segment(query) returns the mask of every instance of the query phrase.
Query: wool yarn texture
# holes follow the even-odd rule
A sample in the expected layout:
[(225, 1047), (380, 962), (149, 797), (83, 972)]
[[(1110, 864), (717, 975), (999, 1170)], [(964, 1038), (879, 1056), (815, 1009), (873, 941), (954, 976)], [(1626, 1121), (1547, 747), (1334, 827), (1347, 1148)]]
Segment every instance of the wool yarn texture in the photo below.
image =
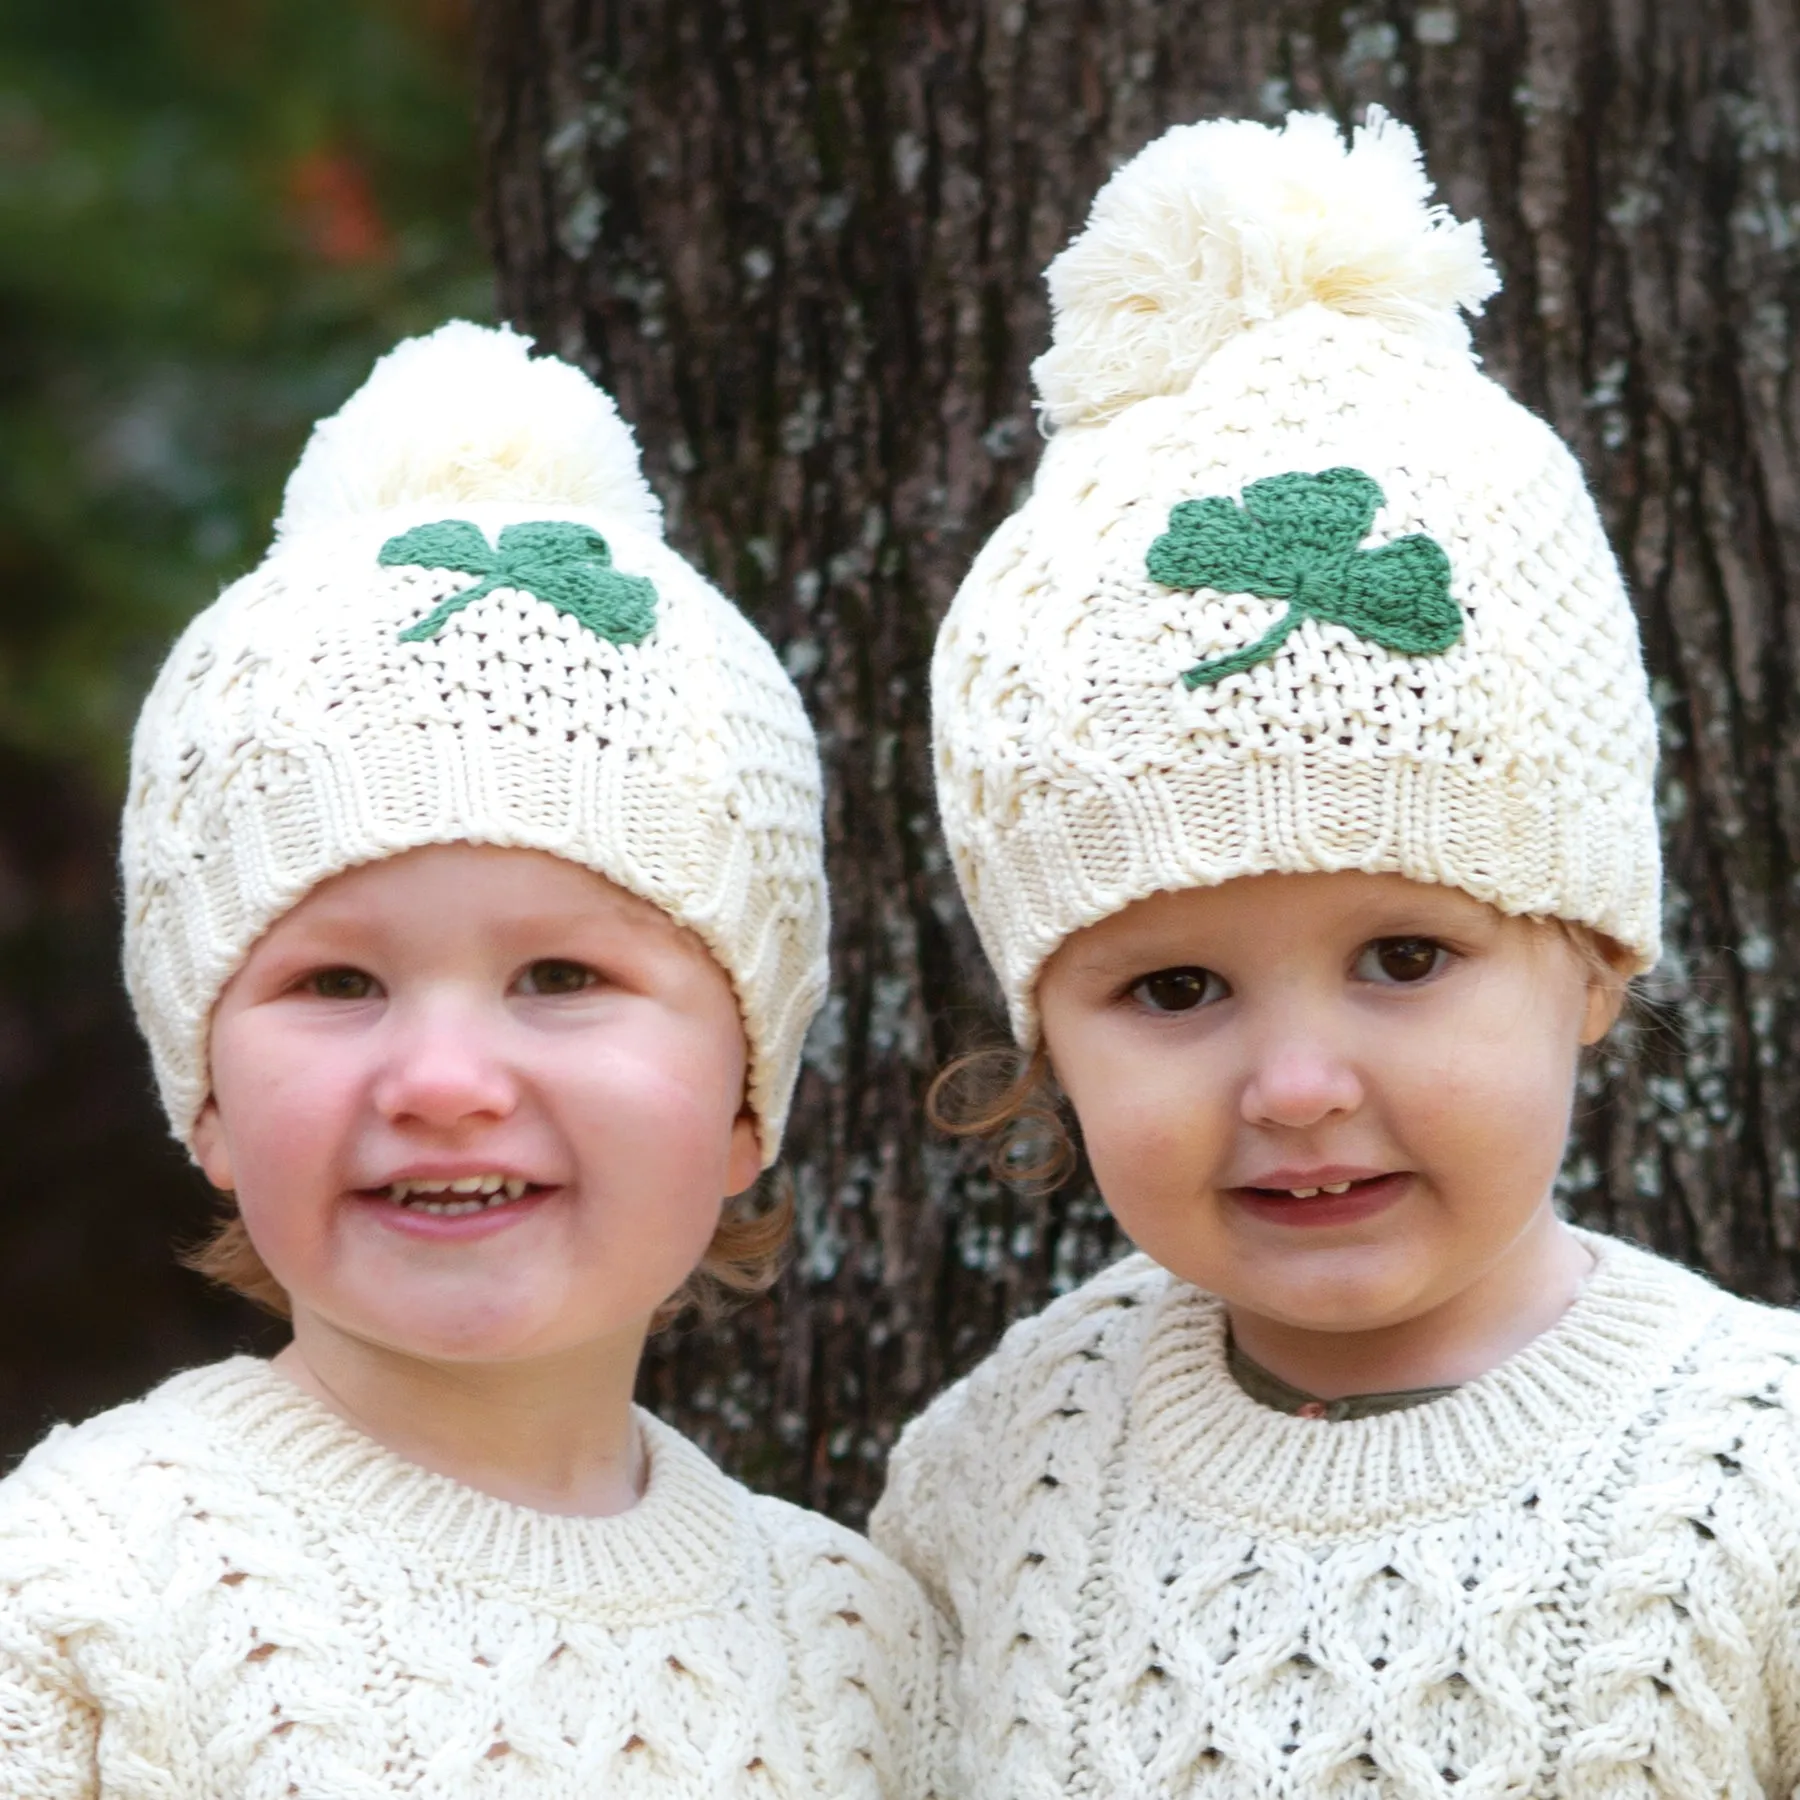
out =
[(1655, 727), (1634, 616), (1580, 467), (1553, 431), (1480, 371), (1462, 319), (1498, 288), (1477, 227), (1433, 206), (1415, 138), (1376, 108), (1347, 144), (1329, 119), (1294, 114), (1282, 129), (1226, 120), (1173, 129), (1111, 177), (1078, 238), (1049, 266), (1054, 342), (1033, 368), (1049, 438), (1029, 500), (987, 542), (957, 594), (939, 635), (931, 682), (939, 812), (959, 879), (1023, 1045), (1036, 1041), (1036, 975), (1064, 938), (1151, 894), (1264, 873), (1360, 870), (1455, 886), (1508, 913), (1578, 921), (1614, 940), (1643, 968), (1660, 950), (1660, 858), (1653, 802)]
[(175, 1134), (186, 1142), (208, 1091), (207, 1024), (217, 996), (261, 934), (318, 883), (359, 864), (451, 840), (541, 850), (584, 865), (657, 906), (699, 936), (733, 981), (750, 1049), (749, 1092), (766, 1164), (776, 1158), (806, 1029), (825, 991), (827, 922), (816, 742), (796, 691), (766, 641), (731, 603), (669, 546), (631, 434), (608, 396), (571, 365), (531, 355), (519, 335), (457, 322), (394, 349), (338, 414), (319, 424), (289, 483), (269, 556), (188, 625), (156, 679), (135, 732), (122, 847), (127, 981)]
[(1489, 1373), (1428, 1405), (1349, 1422), (1297, 1417), (1257, 1404), (1229, 1375), (1222, 1303), (1134, 1255), (1009, 1332), (998, 1351), (902, 1434), (871, 1535), (924, 1581), (962, 1642), (953, 1688), (964, 1793), (1007, 1800), (1126, 1795), (1139, 1800), (1442, 1800), (1444, 1796), (1554, 1796), (1559, 1800), (1755, 1800), (1800, 1786), (1800, 1319), (1727, 1296), (1700, 1278), (1621, 1242), (1584, 1234), (1598, 1266), (1579, 1299), (1552, 1329)]
[(0, 1793), (22, 1800), (261, 1800), (413, 1794), (436, 1800), (583, 1800), (598, 1795), (664, 1800), (951, 1800), (938, 1778), (937, 1636), (932, 1611), (912, 1581), (862, 1539), (825, 1519), (742, 1489), (671, 1429), (640, 1413), (650, 1477), (638, 1505), (614, 1518), (555, 1517), (512, 1505), (398, 1460), (261, 1362), (243, 1358), (179, 1376), (141, 1401), (52, 1434), (0, 1488)]

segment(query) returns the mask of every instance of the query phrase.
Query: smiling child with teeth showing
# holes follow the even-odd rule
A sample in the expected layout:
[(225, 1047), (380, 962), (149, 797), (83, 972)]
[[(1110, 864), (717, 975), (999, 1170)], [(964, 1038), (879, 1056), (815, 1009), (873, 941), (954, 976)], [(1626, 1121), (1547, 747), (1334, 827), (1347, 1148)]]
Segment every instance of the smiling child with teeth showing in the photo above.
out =
[(1433, 207), (1412, 134), (1376, 111), (1348, 146), (1326, 118), (1178, 127), (1115, 174), (1049, 276), (1055, 331), (1034, 372), (1051, 435), (1030, 499), (983, 549), (941, 628), (932, 678), (939, 806), (962, 887), (1010, 1008), (1017, 1045), (985, 1088), (979, 1059), (952, 1066), (936, 1102), (954, 1128), (996, 1132), (998, 1173), (1054, 1163), (1046, 1127), (1072, 1115), (1101, 1195), (1139, 1251), (1023, 1324), (902, 1436), (872, 1533), (926, 1582), (959, 1635), (952, 1689), (969, 1794), (1269, 1800), (1792, 1795), (1800, 1769), (1800, 1320), (1742, 1302), (1628, 1244), (1569, 1228), (1551, 1204), (1579, 1063), (1660, 947), (1654, 724), (1632, 611), (1575, 461), (1549, 429), (1479, 371), (1460, 318), (1496, 286), (1478, 230)]
[(201, 1264), (291, 1318), (293, 1341), (270, 1364), (244, 1357), (178, 1376), (137, 1403), (50, 1436), (0, 1488), (0, 1791), (54, 1800), (380, 1795), (904, 1800), (933, 1793), (938, 1645), (931, 1607), (908, 1576), (846, 1529), (742, 1488), (631, 1399), (646, 1335), (705, 1287), (767, 1285), (782, 1217), (736, 1201), (776, 1157), (805, 1031), (824, 989), (826, 925), (817, 751), (799, 700), (770, 648), (730, 603), (668, 547), (629, 431), (601, 390), (514, 335), (457, 323), (397, 349), (313, 439), (291, 481), (270, 556), (189, 626), (158, 678), (138, 724), (124, 828), (127, 976), (171, 1123), (234, 1209)]

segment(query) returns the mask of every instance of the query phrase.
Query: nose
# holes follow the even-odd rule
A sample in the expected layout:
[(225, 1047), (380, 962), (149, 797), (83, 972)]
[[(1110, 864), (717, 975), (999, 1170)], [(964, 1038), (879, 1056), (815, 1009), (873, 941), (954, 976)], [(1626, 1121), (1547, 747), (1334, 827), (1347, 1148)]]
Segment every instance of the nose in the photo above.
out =
[(481, 1008), (469, 999), (441, 995), (412, 1007), (393, 1021), (391, 1040), (372, 1092), (376, 1108), (388, 1122), (452, 1129), (468, 1123), (503, 1120), (515, 1110), (519, 1097), (517, 1077), (495, 1046), (503, 1033), (503, 1022), (481, 1017)]
[(1352, 1060), (1321, 1030), (1296, 1019), (1271, 1032), (1257, 1044), (1249, 1075), (1241, 1091), (1240, 1110), (1246, 1124), (1302, 1131), (1353, 1113), (1364, 1103), (1363, 1083)]

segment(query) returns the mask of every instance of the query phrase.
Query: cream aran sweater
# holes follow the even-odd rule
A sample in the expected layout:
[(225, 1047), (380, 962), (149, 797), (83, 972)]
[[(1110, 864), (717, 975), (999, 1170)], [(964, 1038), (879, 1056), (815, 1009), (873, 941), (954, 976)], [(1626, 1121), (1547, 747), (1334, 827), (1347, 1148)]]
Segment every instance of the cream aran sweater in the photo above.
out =
[(931, 1793), (937, 1651), (932, 1613), (912, 1582), (858, 1537), (826, 1520), (743, 1489), (670, 1428), (641, 1415), (650, 1460), (647, 1492), (629, 1513), (602, 1519), (545, 1516), (398, 1460), (259, 1361), (241, 1358), (176, 1377), (141, 1401), (50, 1436), (0, 1488), (0, 1794), (14, 1800), (349, 1800), (656, 1796), (899, 1800)]
[(1701, 1279), (1614, 1240), (1590, 1238), (1599, 1267), (1558, 1325), (1488, 1375), (1419, 1408), (1347, 1423), (1289, 1417), (1252, 1402), (1226, 1373), (1221, 1304), (1136, 1255), (1011, 1332), (995, 1355), (937, 1402), (902, 1438), (872, 1534), (932, 1588), (961, 1631), (957, 1689), (968, 1793), (984, 1800), (1231, 1798), (1235, 1800), (1587, 1800), (1792, 1795), (1800, 1778), (1800, 1319), (1729, 1298)]

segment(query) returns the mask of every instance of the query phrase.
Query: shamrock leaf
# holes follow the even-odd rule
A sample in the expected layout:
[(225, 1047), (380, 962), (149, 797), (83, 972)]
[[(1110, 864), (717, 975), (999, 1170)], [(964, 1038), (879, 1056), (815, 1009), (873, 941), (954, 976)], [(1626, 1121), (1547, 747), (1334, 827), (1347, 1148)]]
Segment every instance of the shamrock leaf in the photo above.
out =
[(1359, 548), (1385, 498), (1378, 484), (1359, 470), (1335, 467), (1315, 474), (1293, 473), (1266, 478), (1246, 485), (1241, 504), (1217, 496), (1178, 503), (1172, 510), (1168, 530), (1150, 546), (1145, 564), (1152, 579), (1173, 588), (1203, 588), (1288, 602), (1282, 617), (1252, 645), (1184, 672), (1188, 688), (1208, 685), (1269, 659), (1305, 616), (1340, 625), (1385, 648), (1406, 654), (1437, 654), (1460, 638), (1464, 619), (1450, 591), (1450, 560), (1434, 538), (1417, 533), (1373, 549)]
[(405, 565), (450, 569), (474, 575), (487, 575), (495, 564), (495, 555), (482, 531), (470, 522), (452, 520), (417, 527), (386, 541), (377, 558), (383, 566)]
[(468, 521), (448, 520), (413, 528), (386, 541), (378, 555), (381, 565), (449, 569), (480, 577), (476, 584), (448, 598), (425, 618), (400, 633), (401, 642), (415, 642), (434, 638), (452, 616), (499, 587), (518, 589), (566, 614), (597, 636), (619, 645), (636, 644), (649, 634), (655, 622), (656, 589), (648, 579), (616, 570), (606, 540), (592, 528), (565, 520), (511, 524), (502, 530), (497, 549), (490, 546), (480, 529)]

